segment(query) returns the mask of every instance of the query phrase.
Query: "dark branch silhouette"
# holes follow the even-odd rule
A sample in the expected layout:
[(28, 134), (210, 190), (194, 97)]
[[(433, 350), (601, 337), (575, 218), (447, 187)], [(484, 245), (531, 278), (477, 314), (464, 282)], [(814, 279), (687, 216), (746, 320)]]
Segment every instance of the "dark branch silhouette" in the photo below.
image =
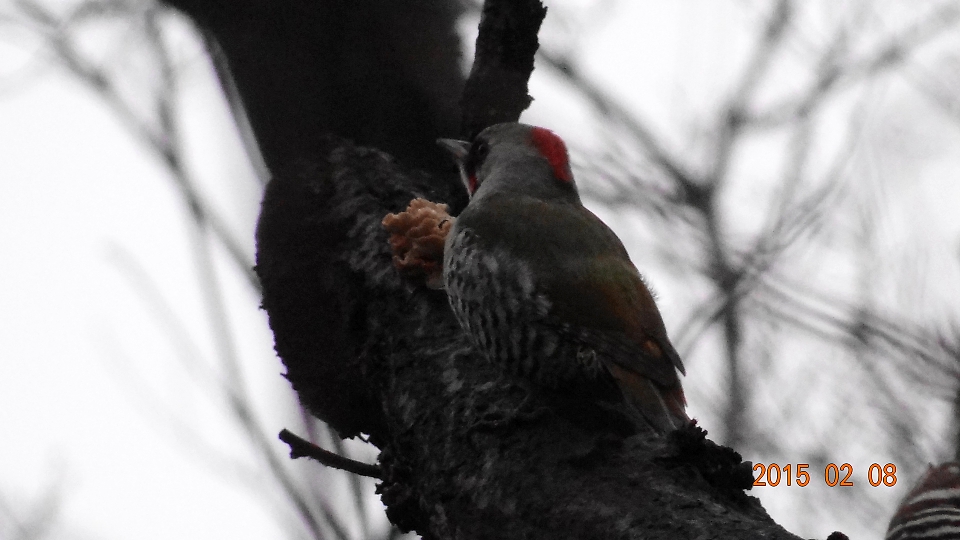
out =
[(287, 429), (283, 429), (279, 434), (279, 439), (286, 443), (290, 448), (290, 458), (295, 459), (302, 457), (309, 457), (326, 466), (343, 470), (355, 474), (375, 478), (381, 478), (381, 470), (376, 466), (356, 461), (322, 448), (294, 434)]
[(527, 82), (534, 66), (534, 55), (539, 47), (537, 35), (547, 10), (539, 0), (496, 0), (484, 2), (482, 10), (474, 62), (463, 92), (461, 103), (462, 119), (461, 132), (471, 139), (484, 128), (497, 123), (517, 121), (532, 100), (527, 91)]

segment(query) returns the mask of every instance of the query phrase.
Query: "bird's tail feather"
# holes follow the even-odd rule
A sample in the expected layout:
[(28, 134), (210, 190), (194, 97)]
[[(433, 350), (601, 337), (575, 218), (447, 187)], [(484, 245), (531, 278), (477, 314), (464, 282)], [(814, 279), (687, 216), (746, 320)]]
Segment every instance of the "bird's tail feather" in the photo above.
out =
[(682, 388), (678, 384), (677, 388), (662, 388), (651, 380), (637, 373), (612, 365), (611, 371), (628, 404), (638, 411), (646, 422), (658, 432), (665, 433), (681, 427), (690, 421), (685, 411), (685, 399)]

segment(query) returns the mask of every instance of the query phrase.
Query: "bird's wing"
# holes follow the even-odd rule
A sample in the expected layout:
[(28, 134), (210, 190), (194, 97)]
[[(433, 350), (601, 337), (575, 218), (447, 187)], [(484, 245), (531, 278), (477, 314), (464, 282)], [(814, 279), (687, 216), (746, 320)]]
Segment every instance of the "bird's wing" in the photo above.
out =
[(604, 257), (567, 264), (562, 278), (547, 283), (546, 292), (551, 301), (551, 316), (578, 329), (587, 341), (593, 341), (616, 353), (609, 356), (622, 368), (641, 374), (666, 387), (674, 387), (680, 383), (675, 369), (683, 370), (682, 362), (667, 338), (661, 317), (652, 297), (632, 263), (617, 257)]
[(682, 362), (669, 341), (659, 312), (653, 298), (616, 234), (597, 217), (579, 204), (546, 203), (529, 197), (498, 195), (482, 216), (463, 215), (478, 235), (479, 241), (490, 243), (489, 249), (526, 262), (533, 268), (537, 286), (551, 301), (551, 319), (571, 326), (573, 330), (580, 330), (583, 338), (625, 352), (614, 356), (623, 368), (643, 375), (666, 387), (679, 386), (679, 379), (674, 368), (683, 372)]

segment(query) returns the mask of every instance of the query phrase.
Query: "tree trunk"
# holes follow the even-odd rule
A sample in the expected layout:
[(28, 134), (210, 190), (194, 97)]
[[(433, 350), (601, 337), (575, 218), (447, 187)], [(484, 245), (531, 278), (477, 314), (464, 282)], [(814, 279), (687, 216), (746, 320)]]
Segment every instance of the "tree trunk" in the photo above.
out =
[[(756, 500), (742, 492), (752, 481), (751, 468), (735, 452), (707, 441), (695, 426), (664, 437), (632, 433), (602, 411), (504, 376), (472, 349), (449, 309), (445, 294), (399, 276), (393, 265), (382, 217), (401, 210), (416, 196), (450, 204), (455, 215), (467, 201), (452, 168), (435, 157), (433, 138), (452, 135), (460, 118), (450, 112), (462, 89), (454, 29), (456, 10), (431, 2), (407, 0), (287, 2), (255, 0), (169, 0), (219, 41), (273, 177), (266, 190), (257, 235), (257, 270), (278, 353), (302, 402), (346, 438), (365, 432), (380, 451), (381, 483), (378, 489), (392, 523), (430, 539), (797, 538), (773, 523)], [(542, 9), (536, 1), (488, 2), (480, 39), (499, 40), (514, 46), (478, 45), (489, 61), (514, 70), (505, 84), (497, 69), (474, 66), (471, 85), (487, 76), (504, 84), (511, 99), (498, 112), (487, 103), (473, 109), (469, 95), (464, 103), (466, 132), (512, 113), (525, 95)], [(533, 48), (517, 45), (520, 39), (533, 40)]]

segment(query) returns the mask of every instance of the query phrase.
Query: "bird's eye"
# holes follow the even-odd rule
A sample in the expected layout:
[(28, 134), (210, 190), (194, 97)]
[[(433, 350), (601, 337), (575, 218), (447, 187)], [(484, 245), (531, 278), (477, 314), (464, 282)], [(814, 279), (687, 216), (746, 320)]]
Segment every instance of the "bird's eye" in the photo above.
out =
[(489, 153), (489, 146), (485, 140), (479, 140), (474, 143), (474, 160), (477, 167), (483, 163)]
[(489, 146), (486, 140), (478, 139), (474, 141), (467, 158), (466, 167), (468, 174), (475, 175), (485, 160), (489, 153)]

